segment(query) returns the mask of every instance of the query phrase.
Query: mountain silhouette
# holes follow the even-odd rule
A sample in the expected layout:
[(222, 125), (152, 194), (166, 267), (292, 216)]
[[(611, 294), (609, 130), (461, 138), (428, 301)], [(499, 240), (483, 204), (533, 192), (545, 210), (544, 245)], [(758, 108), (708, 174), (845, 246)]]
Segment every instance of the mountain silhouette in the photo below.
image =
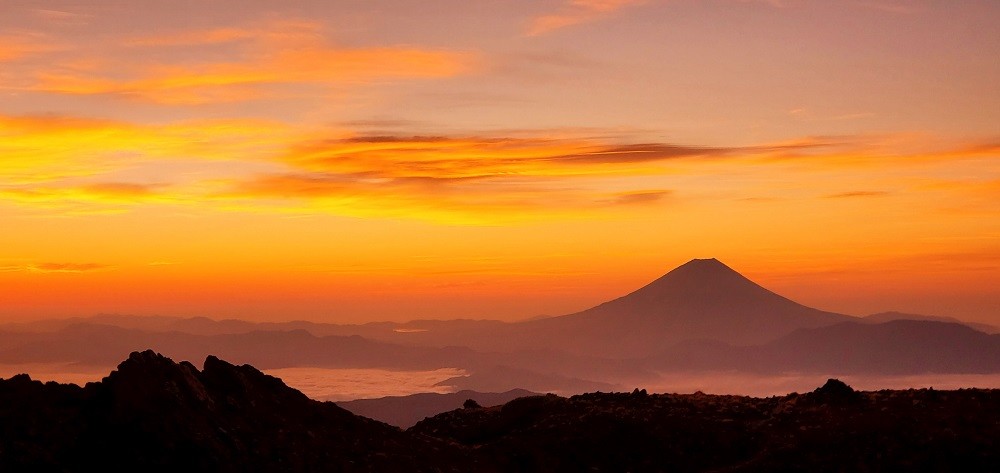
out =
[(819, 310), (804, 306), (763, 288), (716, 259), (695, 259), (676, 268), (645, 286), (627, 295), (578, 313), (522, 323), (529, 339), (571, 352), (618, 358), (643, 356), (684, 340), (704, 339), (739, 345), (757, 344), (775, 339), (798, 329), (820, 327), (855, 319), (849, 316)]
[(919, 390), (859, 392), (833, 379), (811, 393), (762, 398), (692, 394), (648, 394), (643, 388), (627, 393), (590, 393), (567, 398), (551, 395), (521, 397), (496, 407), (480, 407), (474, 402), (424, 420), (406, 431), (352, 414), (332, 403), (314, 401), (249, 365), (237, 366), (210, 355), (201, 371), (188, 362), (177, 363), (152, 351), (134, 352), (107, 377), (84, 387), (37, 382), (22, 374), (0, 382), (0, 471), (131, 471), (296, 472), (319, 471), (356, 472), (415, 471), (453, 472), (642, 471), (999, 471), (1000, 455), (994, 443), (1000, 434), (1000, 390), (966, 389), (954, 391)]
[(84, 387), (32, 381), (26, 374), (0, 381), (0, 471), (472, 471), (477, 468), (462, 453), (432, 439), (408, 435), (390, 426), (354, 415), (332, 403), (317, 402), (248, 365), (235, 366), (210, 355), (201, 371), (188, 362), (177, 363), (152, 351), (134, 352), (100, 383), (89, 383)]
[(358, 415), (370, 418), (406, 429), (427, 417), (456, 409), (470, 399), (482, 406), (490, 407), (504, 404), (516, 398), (539, 395), (538, 393), (522, 389), (515, 389), (500, 393), (487, 393), (469, 390), (463, 390), (452, 393), (421, 393), (404, 396), (390, 396), (379, 398), (337, 402), (338, 405)]
[(984, 323), (968, 322), (957, 319), (953, 317), (918, 314), (905, 313), (893, 311), (888, 311), (864, 316), (859, 320), (865, 323), (881, 323), (899, 320), (915, 320), (944, 322), (961, 324), (982, 332), (990, 334), (1000, 334), (1000, 327)]
[(826, 327), (802, 329), (765, 344), (752, 346), (734, 346), (715, 341), (689, 341), (672, 346), (645, 361), (650, 369), (697, 371), (735, 370), (770, 374), (788, 372), (811, 373), (901, 375), (937, 373), (1000, 373), (1000, 336), (983, 333), (962, 324), (920, 320), (894, 320), (886, 323), (845, 322)]

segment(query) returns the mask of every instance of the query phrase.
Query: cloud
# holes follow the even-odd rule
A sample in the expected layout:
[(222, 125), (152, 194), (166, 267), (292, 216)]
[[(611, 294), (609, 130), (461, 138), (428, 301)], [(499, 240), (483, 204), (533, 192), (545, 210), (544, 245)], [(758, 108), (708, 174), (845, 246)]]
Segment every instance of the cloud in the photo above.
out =
[(668, 190), (656, 190), (652, 191), (640, 191), (621, 193), (608, 202), (611, 205), (639, 205), (656, 203), (669, 196), (673, 192)]
[(50, 52), (62, 49), (48, 41), (45, 37), (37, 34), (29, 33), (16, 35), (0, 35), (0, 63), (9, 62), (24, 59), (31, 56)]
[[(35, 84), (25, 88), (30, 91), (71, 95), (110, 95), (170, 105), (193, 105), (254, 100), (291, 94), (290, 88), (307, 86), (361, 85), (379, 81), (418, 78), (435, 78), (455, 76), (469, 71), (475, 63), (473, 54), (408, 46), (372, 47), (340, 47), (327, 42), (316, 22), (274, 22), (255, 28), (221, 28), (202, 31), (190, 31), (125, 41), (120, 52), (104, 55), (110, 57), (125, 56), (106, 69), (115, 71), (114, 76), (98, 70), (80, 71), (61, 68), (38, 71)], [(227, 45), (223, 60), (210, 61), (193, 55), (157, 54), (164, 47), (186, 47), (205, 44)], [(139, 50), (146, 56), (142, 62), (133, 60)]]
[(642, 144), (613, 146), (589, 152), (549, 158), (550, 161), (571, 164), (603, 164), (626, 163), (638, 163), (650, 161), (659, 161), (672, 159), (721, 156), (730, 155), (737, 152), (739, 148), (701, 147), (682, 146), (669, 144), (651, 143)]
[(136, 37), (125, 41), (126, 45), (134, 47), (165, 47), (209, 45), (231, 43), (253, 39), (264, 35), (264, 31), (246, 28), (230, 27), (226, 28), (216, 28), (207, 30), (187, 31), (151, 36)]
[(258, 50), (276, 50), (300, 47), (310, 47), (326, 43), (323, 23), (304, 19), (285, 18), (275, 20), (256, 22), (241, 26), (229, 26), (204, 29), (181, 30), (164, 32), (125, 39), (124, 45), (141, 48), (167, 48), (193, 46), (217, 45), (242, 42), (251, 43)]
[(889, 195), (889, 193), (884, 191), (853, 191), (849, 192), (845, 192), (827, 195), (823, 197), (828, 198), (832, 198), (836, 199), (843, 198), (856, 198), (879, 197), (883, 197)]
[(167, 197), (158, 193), (157, 189), (163, 186), (128, 183), (107, 182), (70, 187), (46, 186), (24, 186), (0, 189), (0, 195), (12, 200), (27, 202), (63, 202), (115, 204), (144, 202), (163, 199)]
[(49, 23), (56, 23), (64, 25), (81, 25), (88, 24), (94, 17), (94, 15), (74, 12), (64, 10), (48, 9), (39, 8), (31, 11), (35, 16)]
[(188, 159), (209, 160), (252, 161), (274, 152), (289, 139), (287, 127), (278, 123), (255, 120), (214, 120), (183, 122), (155, 125), (141, 125), (120, 121), (56, 115), (0, 116), (0, 184), (29, 184), (73, 177), (104, 174), (150, 161)]
[(854, 4), (863, 8), (888, 13), (900, 15), (908, 15), (920, 11), (920, 7), (913, 1), (899, 1), (895, 2), (887, 1), (855, 1)]
[(690, 147), (658, 143), (626, 145), (604, 143), (598, 140), (495, 137), (396, 136), (380, 135), (308, 141), (293, 147), (280, 159), (291, 169), (287, 172), (258, 175), (251, 179), (233, 180), (228, 189), (218, 194), (217, 198), (248, 202), (264, 201), (302, 210), (320, 210), (359, 216), (404, 216), (461, 223), (472, 223), (576, 214), (585, 209), (595, 210), (609, 206), (652, 204), (664, 198), (670, 191), (626, 188), (609, 194), (605, 185), (595, 185), (593, 181), (610, 178), (625, 180), (664, 174), (661, 162), (722, 156), (734, 151), (726, 148)]
[(348, 175), (362, 175), (367, 178), (474, 178), (541, 177), (605, 174), (631, 174), (652, 171), (658, 161), (731, 155), (739, 148), (696, 147), (657, 143), (635, 144), (611, 144), (598, 140), (572, 139), (494, 137), (388, 136), (359, 136), (349, 138), (308, 142), (294, 147), (283, 159), (289, 165), (305, 170)]
[[(967, 196), (989, 203), (997, 186), (982, 186), (961, 178), (941, 189), (919, 188), (892, 170), (905, 166), (908, 176), (938, 176), (942, 169), (975, 168), (998, 157), (995, 139), (951, 144), (906, 136), (817, 136), (776, 143), (734, 147), (627, 141), (596, 129), (587, 134), (545, 131), (467, 135), (352, 134), (336, 130), (303, 132), (281, 124), (256, 121), (205, 121), (144, 125), (67, 116), (0, 116), (0, 200), (48, 215), (127, 211), (141, 205), (193, 205), (216, 211), (283, 212), (371, 217), (411, 218), (462, 224), (491, 223), (534, 219), (587, 217), (660, 203), (669, 197), (680, 202), (692, 198), (692, 186), (715, 189), (711, 197), (732, 200), (767, 197), (764, 203), (809, 196), (769, 184), (769, 176), (794, 175), (806, 180), (836, 178), (839, 186), (857, 190), (840, 193), (836, 186), (818, 186), (813, 192), (830, 199), (888, 196), (881, 188), (907, 189), (907, 196), (926, 191)], [(882, 172), (898, 177), (880, 181), (862, 177)], [(736, 176), (732, 187), (718, 185), (719, 176)]]
[[(407, 217), (470, 223), (579, 215), (607, 209), (656, 203), (673, 194), (687, 199), (683, 190), (650, 190), (650, 185), (672, 185), (670, 181), (709, 178), (715, 173), (747, 173), (744, 182), (766, 182), (769, 172), (856, 175), (857, 170), (889, 169), (904, 164), (910, 168), (917, 157), (928, 165), (957, 162), (955, 150), (981, 149), (967, 145), (916, 154), (886, 151), (899, 137), (845, 136), (809, 137), (794, 141), (741, 147), (694, 146), (665, 143), (622, 144), (594, 138), (507, 136), (361, 135), (348, 137), (307, 140), (289, 147), (277, 160), (287, 166), (286, 170), (233, 180), (214, 197), (248, 205), (261, 201), (278, 208), (307, 212), (328, 212), (342, 215)], [(890, 195), (883, 191), (862, 190), (829, 194), (827, 198), (858, 198)], [(759, 202), (780, 202), (780, 189), (770, 189), (779, 193)], [(732, 194), (733, 199), (761, 196)], [(756, 193), (769, 188), (743, 190)]]
[(45, 262), (43, 263), (15, 264), (0, 264), (0, 272), (17, 272), (40, 273), (83, 273), (105, 271), (115, 268), (110, 265), (95, 263), (61, 263)]
[(542, 15), (531, 19), (526, 31), (527, 36), (537, 36), (550, 33), (556, 30), (576, 25), (595, 21), (607, 16), (625, 7), (643, 4), (646, 0), (568, 0), (558, 12)]
[(269, 175), (246, 181), (234, 181), (229, 189), (211, 197), (222, 202), (230, 202), (227, 208), (257, 212), (269, 210), (281, 212), (330, 214), (355, 217), (398, 218), (415, 219), (450, 224), (492, 224), (509, 221), (537, 219), (569, 214), (587, 202), (585, 196), (571, 196), (557, 190), (540, 186), (524, 187), (494, 183), (469, 184), (468, 180), (452, 179), (419, 178), (380, 180), (349, 179), (342, 176), (313, 174)]

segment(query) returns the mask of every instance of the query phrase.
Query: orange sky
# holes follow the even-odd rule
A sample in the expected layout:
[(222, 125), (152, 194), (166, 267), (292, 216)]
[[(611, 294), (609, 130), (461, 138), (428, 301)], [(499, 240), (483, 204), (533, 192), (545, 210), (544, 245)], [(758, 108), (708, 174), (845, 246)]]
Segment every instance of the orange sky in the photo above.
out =
[(1000, 5), (993, 1), (947, 2), (889, 0), (876, 2), (636, 0), (373, 2), (273, 1), (143, 2), (4, 2), (0, 9), (0, 317), (7, 320), (114, 313), (341, 321), (458, 317), (515, 319), (576, 311), (631, 291), (693, 257), (716, 257), (766, 286), (807, 305), (859, 315), (892, 309), (1000, 323), (1000, 43)]

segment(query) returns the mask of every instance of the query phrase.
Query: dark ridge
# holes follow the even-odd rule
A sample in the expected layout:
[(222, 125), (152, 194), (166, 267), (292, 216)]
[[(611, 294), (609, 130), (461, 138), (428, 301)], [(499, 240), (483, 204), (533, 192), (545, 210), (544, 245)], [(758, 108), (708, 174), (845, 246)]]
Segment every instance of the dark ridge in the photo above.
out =
[(814, 392), (821, 395), (838, 396), (852, 396), (856, 393), (850, 386), (840, 380), (831, 378), (821, 387), (816, 389)]
[(433, 439), (405, 434), (396, 428), (349, 413), (333, 404), (314, 401), (249, 365), (235, 366), (210, 355), (201, 371), (188, 362), (178, 363), (149, 350), (133, 353), (101, 382), (88, 384), (85, 388), (32, 381), (25, 375), (0, 382), (0, 471), (443, 471), (469, 471), (477, 469), (465, 453)]
[(492, 393), (464, 390), (452, 393), (421, 393), (405, 396), (392, 396), (374, 399), (361, 399), (336, 403), (353, 413), (403, 428), (409, 428), (421, 420), (463, 406), (470, 400), (486, 407), (500, 405), (520, 397), (537, 395), (538, 393), (521, 389), (515, 389), (500, 393)]
[(764, 398), (695, 394), (594, 393), (564, 398), (552, 395), (521, 398), (500, 407), (481, 409), (458, 409), (420, 422), (409, 431), (451, 440), (469, 447), (505, 471), (667, 471), (690, 472), (713, 471), (740, 472), (785, 471), (1000, 471), (1000, 450), (996, 450), (996, 439), (1000, 437), (1000, 390), (975, 390), (944, 391), (924, 390), (857, 392), (838, 380), (831, 380), (810, 394)]
[(808, 398), (815, 402), (831, 404), (846, 404), (859, 402), (863, 399), (855, 390), (845, 383), (837, 379), (829, 379), (822, 387), (818, 388), (808, 395)]
[(474, 403), (424, 420), (406, 431), (353, 415), (331, 403), (316, 402), (248, 365), (237, 366), (208, 356), (201, 371), (188, 362), (177, 363), (153, 351), (135, 352), (103, 381), (82, 387), (37, 382), (24, 374), (0, 381), (0, 471), (217, 471), (221, 472), (394, 471), (505, 471), (518, 472), (589, 471), (1000, 471), (1000, 453), (994, 444), (1000, 436), (1000, 390), (923, 390), (858, 392), (834, 379), (809, 394), (764, 398), (738, 396), (651, 394), (637, 388), (629, 393), (593, 393), (565, 398), (553, 395), (523, 397), (495, 407), (476, 407)]

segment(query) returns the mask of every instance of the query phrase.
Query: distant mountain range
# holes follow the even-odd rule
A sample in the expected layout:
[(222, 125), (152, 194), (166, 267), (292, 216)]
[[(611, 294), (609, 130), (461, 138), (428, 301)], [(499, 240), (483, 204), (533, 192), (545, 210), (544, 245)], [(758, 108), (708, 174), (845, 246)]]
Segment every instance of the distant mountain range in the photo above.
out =
[(931, 321), (961, 324), (982, 332), (990, 334), (1000, 334), (1000, 327), (988, 324), (963, 321), (953, 317), (915, 314), (890, 311), (873, 314), (860, 318), (863, 323), (881, 323), (899, 320), (908, 320)]
[(655, 378), (658, 372), (717, 371), (721, 372), (851, 374), (1000, 373), (1000, 337), (991, 326), (959, 323), (949, 318), (885, 312), (861, 318), (809, 308), (765, 289), (713, 258), (689, 261), (630, 294), (578, 313), (513, 323), (470, 320), (445, 320), (345, 325), (298, 322), (255, 323), (237, 320), (106, 315), (89, 318), (0, 325), (0, 363), (58, 362), (110, 366), (124, 353), (151, 348), (179, 359), (197, 359), (213, 354), (266, 369), (292, 367), (375, 368), (402, 370), (464, 369), (468, 374), (444, 382), (455, 389), (498, 392), (516, 388), (563, 393), (619, 389)]
[(366, 417), (407, 429), (423, 419), (445, 412), (461, 408), (468, 400), (472, 400), (482, 407), (489, 407), (502, 405), (517, 398), (540, 395), (537, 393), (522, 389), (515, 389), (500, 393), (486, 393), (469, 390), (462, 390), (457, 392), (444, 394), (438, 393), (422, 393), (405, 396), (393, 396), (371, 399), (362, 399), (336, 403), (341, 407), (357, 415)]
[(405, 431), (353, 414), (332, 403), (315, 401), (249, 365), (237, 366), (209, 355), (201, 370), (187, 362), (177, 363), (151, 351), (133, 353), (103, 380), (83, 387), (33, 381), (26, 374), (0, 381), (0, 471), (59, 471), (368, 472), (398, 471), (427, 472), (686, 471), (1000, 471), (1000, 450), (995, 449), (1000, 433), (1000, 390), (924, 390), (857, 392), (835, 379), (810, 393), (762, 398), (735, 396), (649, 394), (639, 388), (629, 393), (593, 393), (566, 398), (553, 395), (520, 397), (495, 407), (467, 406), (424, 419)]
[(1000, 335), (989, 335), (960, 324), (917, 320), (895, 320), (878, 324), (847, 322), (823, 328), (801, 329), (766, 344), (750, 346), (734, 346), (715, 341), (692, 341), (675, 345), (646, 360), (648, 368), (666, 371), (677, 370), (735, 370), (766, 374), (793, 372), (869, 374), (897, 375), (921, 373), (997, 373), (1000, 369)]

